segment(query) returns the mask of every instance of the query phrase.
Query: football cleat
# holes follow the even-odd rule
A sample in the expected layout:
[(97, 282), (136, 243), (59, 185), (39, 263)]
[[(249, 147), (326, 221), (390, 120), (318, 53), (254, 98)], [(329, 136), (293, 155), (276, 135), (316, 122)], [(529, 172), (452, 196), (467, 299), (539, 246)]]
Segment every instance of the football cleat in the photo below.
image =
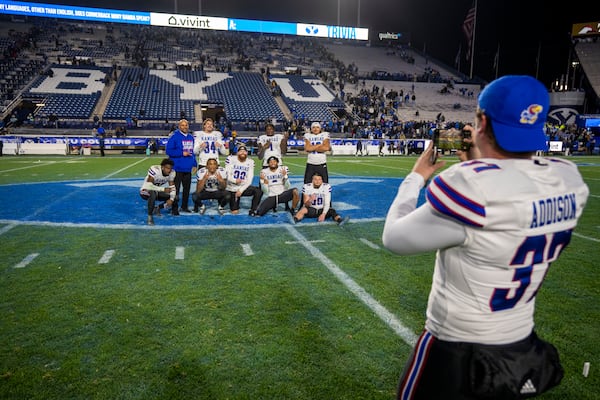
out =
[(219, 215), (224, 215), (225, 213), (225, 211), (223, 207), (221, 205), (220, 207), (219, 205), (218, 210)]
[(147, 218), (147, 224), (150, 225), (154, 225), (153, 215), (152, 217), (152, 215), (148, 215)]
[(339, 226), (343, 226), (344, 225), (349, 221), (350, 217), (346, 216), (346, 217), (338, 219), (337, 222)]
[(206, 206), (203, 204), (202, 204), (199, 209), (199, 213), (202, 215), (204, 215), (206, 211)]

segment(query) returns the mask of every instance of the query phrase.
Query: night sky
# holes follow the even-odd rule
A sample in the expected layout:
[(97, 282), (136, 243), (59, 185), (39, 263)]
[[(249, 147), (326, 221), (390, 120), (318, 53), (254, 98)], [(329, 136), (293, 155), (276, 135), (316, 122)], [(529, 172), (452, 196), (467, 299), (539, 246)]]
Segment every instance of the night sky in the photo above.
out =
[[(297, 1), (278, 0), (179, 0), (175, 1), (141, 0), (113, 0), (62, 1), (44, 0), (40, 3), (48, 3), (132, 10), (164, 12), (174, 12), (176, 4), (178, 13), (211, 16), (292, 22), (302, 22), (338, 25), (338, 3), (340, 26), (361, 26), (377, 31), (401, 32), (409, 35), (412, 47), (427, 53), (451, 66), (455, 66), (455, 59), (462, 42), (461, 72), (469, 74), (470, 65), (464, 57), (466, 43), (461, 28), (468, 10), (473, 4), (472, 0), (304, 0)], [(477, 24), (475, 38), (474, 75), (488, 81), (495, 77), (494, 58), (499, 46), (498, 75), (527, 74), (538, 77), (547, 87), (568, 70), (570, 34), (572, 24), (600, 20), (600, 3), (575, 0), (556, 6), (540, 2), (478, 0)], [(536, 62), (539, 50), (540, 62)]]

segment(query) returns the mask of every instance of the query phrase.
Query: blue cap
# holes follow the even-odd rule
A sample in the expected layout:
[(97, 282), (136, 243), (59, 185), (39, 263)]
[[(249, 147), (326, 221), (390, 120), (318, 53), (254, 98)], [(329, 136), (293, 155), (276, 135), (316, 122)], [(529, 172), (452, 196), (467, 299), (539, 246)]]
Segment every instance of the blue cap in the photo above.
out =
[(493, 81), (484, 88), (478, 97), (479, 107), (490, 119), (497, 143), (503, 149), (510, 152), (530, 152), (547, 149), (546, 138), (544, 127), (549, 107), (549, 97), (548, 92), (541, 82), (531, 76), (519, 75), (507, 75)]

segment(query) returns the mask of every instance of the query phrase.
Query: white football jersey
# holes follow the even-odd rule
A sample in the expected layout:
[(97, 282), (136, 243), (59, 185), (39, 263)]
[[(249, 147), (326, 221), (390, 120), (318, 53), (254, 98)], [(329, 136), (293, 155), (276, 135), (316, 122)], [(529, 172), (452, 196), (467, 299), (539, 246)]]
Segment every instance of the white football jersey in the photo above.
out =
[[(529, 336), (534, 326), (534, 309), (535, 297), (551, 264), (570, 241), (571, 234), (586, 203), (589, 191), (574, 163), (563, 159), (543, 158), (529, 159), (482, 159), (464, 162), (450, 167), (434, 178), (427, 190), (427, 202), (437, 213), (464, 226), (467, 238), (462, 245), (443, 248), (437, 251), (433, 281), (428, 304), (426, 328), (441, 340), (492, 343), (508, 343)], [(423, 227), (435, 235), (436, 226)], [(422, 237), (428, 237), (423, 230)], [(416, 237), (421, 236), (413, 230)]]
[(282, 134), (275, 134), (271, 136), (264, 134), (259, 136), (257, 143), (263, 146), (267, 146), (264, 153), (263, 157), (263, 161), (262, 165), (267, 168), (268, 164), (268, 160), (272, 155), (278, 158), (280, 165), (282, 162), (281, 143), (285, 140), (285, 136)]
[[(226, 154), (221, 132), (215, 130), (211, 132), (199, 131), (194, 131), (194, 154), (198, 155), (198, 165), (205, 166), (209, 158), (215, 158), (219, 163), (219, 154)], [(206, 142), (206, 147), (201, 150), (201, 144)], [(216, 146), (220, 143), (220, 147)]]
[[(163, 175), (161, 165), (152, 165), (148, 170), (147, 176), (145, 178), (142, 186), (139, 190), (153, 190), (152, 185), (162, 187), (164, 188), (169, 186), (169, 182), (174, 181), (176, 173), (173, 169), (170, 174), (166, 176)], [(153, 180), (153, 182), (149, 182), (150, 176)]]
[[(242, 162), (238, 159), (237, 155), (234, 155), (227, 157), (226, 162), (227, 186), (226, 190), (233, 192), (239, 191), (243, 191), (251, 185), (254, 178), (254, 160), (249, 158)], [(236, 179), (241, 179), (242, 183), (238, 184)]]
[[(314, 134), (309, 132), (304, 135), (304, 140), (306, 140), (310, 143), (314, 145), (322, 144), (326, 140), (330, 138), (329, 132), (321, 132), (318, 134)], [(318, 152), (309, 152), (307, 155), (307, 163), (315, 165), (326, 164), (326, 154)]]
[(275, 196), (279, 195), (284, 192), (287, 188), (288, 180), (288, 166), (278, 166), (276, 170), (273, 172), (270, 168), (266, 168), (261, 171), (261, 175), (268, 180), (268, 189), (267, 196)]
[(202, 180), (207, 174), (208, 177), (204, 186), (204, 190), (210, 192), (214, 192), (219, 190), (219, 182), (217, 176), (217, 174), (221, 176), (225, 180), (227, 177), (225, 169), (221, 167), (218, 167), (214, 174), (210, 174), (206, 167), (201, 167), (198, 171), (196, 175), (198, 181)]
[(311, 203), (311, 207), (318, 209), (329, 209), (331, 198), (331, 194), (332, 188), (330, 184), (326, 183), (322, 183), (318, 188), (314, 187), (312, 183), (308, 183), (303, 185), (302, 192), (303, 196), (306, 195), (310, 198), (312, 196)]

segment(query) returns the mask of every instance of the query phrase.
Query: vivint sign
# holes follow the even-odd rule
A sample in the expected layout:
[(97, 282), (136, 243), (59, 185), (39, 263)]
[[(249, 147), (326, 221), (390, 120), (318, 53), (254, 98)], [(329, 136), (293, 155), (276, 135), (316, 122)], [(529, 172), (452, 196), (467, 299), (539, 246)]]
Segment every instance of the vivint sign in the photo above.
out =
[(154, 26), (163, 26), (185, 28), (216, 30), (228, 30), (228, 18), (215, 17), (199, 16), (174, 14), (156, 13), (150, 12), (150, 24)]

